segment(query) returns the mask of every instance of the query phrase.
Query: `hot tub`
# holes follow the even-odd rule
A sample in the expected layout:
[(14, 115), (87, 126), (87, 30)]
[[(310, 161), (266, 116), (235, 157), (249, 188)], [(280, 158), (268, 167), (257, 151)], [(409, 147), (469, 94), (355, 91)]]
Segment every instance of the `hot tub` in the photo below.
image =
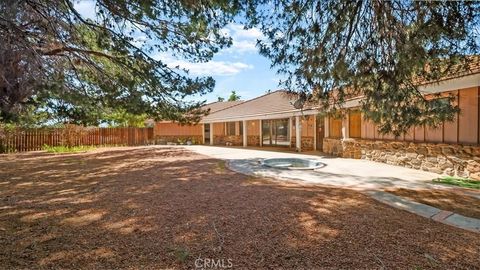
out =
[(264, 159), (261, 163), (263, 164), (262, 165), (274, 168), (284, 169), (297, 170), (311, 170), (320, 168), (325, 166), (325, 164), (316, 160), (307, 159), (299, 158), (270, 158), (268, 159)]

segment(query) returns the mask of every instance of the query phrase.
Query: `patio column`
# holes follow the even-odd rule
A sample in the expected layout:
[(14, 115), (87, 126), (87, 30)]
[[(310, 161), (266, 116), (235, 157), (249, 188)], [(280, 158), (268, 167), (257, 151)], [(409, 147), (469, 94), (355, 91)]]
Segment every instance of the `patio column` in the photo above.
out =
[(342, 138), (344, 139), (349, 138), (349, 114), (347, 113), (345, 117), (342, 120)]
[(214, 124), (213, 122), (208, 124), (210, 124), (210, 145), (213, 145), (214, 144), (213, 139), (214, 141)]
[(317, 131), (318, 133), (317, 124), (317, 117), (316, 115), (313, 115), (309, 117), (313, 117), (313, 123), (314, 137), (313, 150), (316, 151), (317, 149)]
[(247, 121), (245, 120), (243, 120), (243, 147), (247, 147)]
[(329, 122), (329, 117), (327, 116), (328, 117), (324, 117), (324, 127), (325, 131), (324, 134), (325, 138), (329, 138), (329, 126), (330, 120)]
[(295, 116), (295, 123), (296, 129), (295, 127), (296, 137), (296, 150), (299, 152), (301, 152), (301, 122), (300, 116)]
[(260, 118), (259, 123), (259, 146), (262, 147), (263, 142), (262, 125), (262, 121)]

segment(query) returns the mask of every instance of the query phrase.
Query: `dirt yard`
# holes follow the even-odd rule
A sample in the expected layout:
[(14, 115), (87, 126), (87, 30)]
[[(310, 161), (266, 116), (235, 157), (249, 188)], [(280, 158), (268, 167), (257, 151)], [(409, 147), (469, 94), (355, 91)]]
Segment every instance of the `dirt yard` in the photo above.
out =
[(218, 269), (227, 268), (324, 269), (477, 269), (480, 265), (480, 235), (445, 225), (378, 203), (359, 193), (348, 190), (256, 179), (228, 171), (222, 162), (178, 148), (169, 147), (138, 147), (134, 148), (110, 148), (82, 154), (55, 155), (42, 153), (31, 153), (0, 156), (0, 268), (14, 269), (31, 268), (110, 268), (149, 269), (211, 267), (214, 260)]
[(469, 217), (480, 219), (480, 199), (458, 192), (455, 190), (413, 190), (401, 188), (399, 189), (391, 189), (387, 191), (398, 196), (404, 197), (425, 204), (441, 209), (457, 213)]

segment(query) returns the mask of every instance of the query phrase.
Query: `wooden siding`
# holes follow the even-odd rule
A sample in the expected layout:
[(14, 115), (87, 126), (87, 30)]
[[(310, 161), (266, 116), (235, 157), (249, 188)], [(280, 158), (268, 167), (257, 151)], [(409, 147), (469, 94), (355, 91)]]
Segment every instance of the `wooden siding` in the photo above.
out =
[(225, 135), (225, 123), (223, 122), (219, 122), (221, 123), (213, 123), (213, 135)]
[(314, 117), (316, 116), (310, 115), (306, 116), (301, 120), (302, 128), (301, 136), (312, 137), (314, 136), (315, 129), (314, 126)]
[(177, 123), (169, 122), (170, 123), (163, 122), (159, 122), (155, 124), (154, 131), (154, 136), (189, 136), (200, 135), (200, 137), (203, 133), (202, 129), (203, 125), (202, 124), (192, 125), (181, 125)]
[[(457, 97), (455, 101), (459, 105), (460, 113), (455, 116), (454, 121), (450, 122), (446, 122), (436, 128), (425, 126), (416, 126), (404, 135), (396, 138), (391, 134), (380, 134), (376, 126), (370, 121), (365, 120), (360, 117), (360, 119), (351, 111), (349, 117), (350, 121), (349, 125), (350, 137), (354, 138), (356, 132), (354, 122), (361, 124), (361, 138), (368, 139), (391, 140), (437, 143), (455, 143), (471, 145), (480, 143), (480, 110), (479, 106), (480, 94), (480, 87), (475, 87), (443, 93), (442, 95), (452, 95)], [(330, 137), (341, 137), (341, 120), (335, 120), (330, 117)]]
[(359, 110), (353, 110), (349, 112), (349, 137), (354, 138), (361, 138), (361, 132), (362, 128), (361, 126), (362, 120), (362, 116)]
[(250, 120), (252, 121), (247, 121), (247, 135), (252, 136), (258, 136), (259, 134), (259, 129), (260, 121), (258, 120)]
[(329, 137), (334, 138), (341, 138), (342, 136), (342, 118), (338, 117), (340, 118), (329, 117)]
[(461, 111), (459, 117), (458, 134), (459, 138), (458, 139), (460, 143), (467, 143), (471, 144), (478, 143), (478, 88), (476, 87), (459, 91), (459, 106)]

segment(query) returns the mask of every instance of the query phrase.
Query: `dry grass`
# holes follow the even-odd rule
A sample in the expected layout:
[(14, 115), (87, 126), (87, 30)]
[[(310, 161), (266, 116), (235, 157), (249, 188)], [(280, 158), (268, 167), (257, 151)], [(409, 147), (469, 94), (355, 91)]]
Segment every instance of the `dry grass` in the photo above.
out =
[(231, 259), (235, 268), (331, 269), (350, 268), (377, 269), (384, 268), (419, 269), (476, 269), (480, 263), (480, 235), (455, 228), (380, 204), (355, 191), (278, 182), (248, 177), (223, 169), (219, 161), (176, 148), (139, 148), (98, 149), (88, 153), (64, 155), (30, 153), (0, 157), (0, 267), (13, 269), (26, 268), (137, 268), (147, 269), (170, 268), (194, 268), (196, 258)]
[(435, 207), (441, 209), (457, 213), (466, 216), (480, 219), (480, 200), (472, 196), (470, 196), (451, 190), (413, 190), (400, 188), (400, 189), (387, 190), (387, 192), (400, 196), (412, 199), (412, 200)]

